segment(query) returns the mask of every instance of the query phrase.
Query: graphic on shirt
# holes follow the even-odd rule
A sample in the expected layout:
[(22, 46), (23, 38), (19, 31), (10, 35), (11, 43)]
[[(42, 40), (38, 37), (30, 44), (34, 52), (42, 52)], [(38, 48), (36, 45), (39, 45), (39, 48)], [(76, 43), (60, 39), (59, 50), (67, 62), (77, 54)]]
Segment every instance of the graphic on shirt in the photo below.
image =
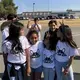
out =
[(39, 58), (40, 56), (39, 52), (38, 51), (36, 52), (32, 52), (34, 51), (30, 50), (31, 55), (32, 53), (31, 58)]
[(62, 56), (67, 56), (65, 53), (65, 48), (61, 49), (59, 49), (58, 45), (57, 48), (57, 55)]
[(12, 55), (13, 54), (18, 54), (22, 52), (19, 50), (18, 49), (18, 45), (17, 45), (12, 49), (14, 50), (11, 50)]
[(44, 63), (53, 63), (53, 55), (49, 56), (49, 57), (45, 55), (47, 54), (44, 54)]

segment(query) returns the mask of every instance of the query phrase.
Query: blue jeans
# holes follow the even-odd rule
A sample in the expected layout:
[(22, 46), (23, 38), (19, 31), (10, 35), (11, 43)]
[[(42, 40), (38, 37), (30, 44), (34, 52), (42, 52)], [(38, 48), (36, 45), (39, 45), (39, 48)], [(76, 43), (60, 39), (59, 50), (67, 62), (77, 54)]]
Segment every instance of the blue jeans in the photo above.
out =
[(65, 69), (68, 62), (59, 62), (56, 60), (55, 59), (55, 64), (57, 77), (57, 80), (74, 80), (74, 78), (72, 66), (70, 66), (69, 71), (67, 75), (64, 75), (63, 71), (62, 73), (62, 68), (64, 68)]
[[(15, 73), (16, 75), (12, 77), (11, 75), (10, 77), (10, 72), (11, 68), (8, 64), (7, 66), (8, 74), (10, 80), (23, 80), (23, 77), (21, 68), (17, 70), (15, 70)], [(24, 70), (24, 74), (25, 75), (24, 80), (27, 80), (25, 78), (27, 74), (26, 74)], [(26, 65), (24, 65), (24, 69), (25, 71), (26, 69)], [(12, 71), (12, 73), (13, 73), (13, 72)]]
[(55, 74), (55, 70), (51, 68), (43, 68), (44, 80), (54, 80)]

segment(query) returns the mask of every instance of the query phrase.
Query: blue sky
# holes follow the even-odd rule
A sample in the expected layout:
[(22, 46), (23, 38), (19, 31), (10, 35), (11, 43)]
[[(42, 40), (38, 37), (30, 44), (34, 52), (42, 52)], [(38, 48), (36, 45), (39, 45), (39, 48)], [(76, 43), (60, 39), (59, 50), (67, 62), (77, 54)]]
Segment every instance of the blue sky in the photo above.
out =
[(54, 11), (66, 11), (67, 9), (80, 10), (80, 0), (13, 0), (16, 5), (17, 7), (18, 5), (18, 8), (17, 13), (21, 13), (27, 11), (33, 11), (33, 3), (35, 3), (34, 7), (34, 11), (49, 11), (47, 10)]

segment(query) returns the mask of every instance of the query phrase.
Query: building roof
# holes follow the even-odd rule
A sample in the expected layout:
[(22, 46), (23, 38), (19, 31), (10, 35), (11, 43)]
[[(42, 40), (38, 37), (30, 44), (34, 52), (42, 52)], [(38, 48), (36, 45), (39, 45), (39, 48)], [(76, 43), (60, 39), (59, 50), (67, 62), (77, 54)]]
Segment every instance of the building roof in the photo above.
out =
[[(42, 12), (46, 12), (49, 13), (47, 12), (51, 13), (53, 11), (34, 11), (36, 13)], [(33, 13), (33, 10), (32, 12), (22, 12), (25, 13)]]
[(68, 13), (66, 12), (62, 12), (58, 11), (60, 12), (52, 12), (52, 14), (57, 14)]
[(80, 10), (76, 10), (69, 9), (65, 11), (69, 12), (80, 12)]

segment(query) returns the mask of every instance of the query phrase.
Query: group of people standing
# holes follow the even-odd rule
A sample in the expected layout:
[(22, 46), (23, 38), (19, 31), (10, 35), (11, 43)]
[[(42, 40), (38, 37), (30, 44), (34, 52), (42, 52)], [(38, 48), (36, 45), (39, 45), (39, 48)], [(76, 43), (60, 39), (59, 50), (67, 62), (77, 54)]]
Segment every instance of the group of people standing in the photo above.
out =
[[(40, 34), (41, 30), (41, 26), (38, 22), (38, 20), (36, 17), (34, 20), (34, 24), (32, 25), (30, 25), (30, 21), (28, 21), (27, 28), (29, 29), (27, 35), (24, 35), (24, 25), (15, 19), (14, 21), (14, 16), (13, 19), (9, 21), (11, 23), (3, 28), (5, 29), (2, 29), (2, 34), (3, 38), (2, 43), (2, 49), (4, 58), (5, 68), (4, 76), (7, 71), (8, 79), (9, 80), (27, 80), (27, 76), (31, 77), (31, 80), (41, 80), (41, 75), (43, 71), (44, 76), (44, 80), (74, 80), (73, 70), (72, 69), (72, 62), (75, 56), (80, 54), (78, 52), (77, 46), (73, 39), (71, 30), (69, 26), (67, 25), (61, 24), (58, 29), (57, 26), (57, 21), (55, 20), (50, 20), (48, 24), (49, 28), (50, 29), (46, 31), (44, 35), (44, 37), (41, 41), (41, 36)], [(10, 17), (13, 15), (8, 15), (10, 19)], [(7, 29), (7, 35), (6, 32), (6, 27)], [(2, 78), (4, 79), (2, 80), (8, 80), (6, 79)]]

